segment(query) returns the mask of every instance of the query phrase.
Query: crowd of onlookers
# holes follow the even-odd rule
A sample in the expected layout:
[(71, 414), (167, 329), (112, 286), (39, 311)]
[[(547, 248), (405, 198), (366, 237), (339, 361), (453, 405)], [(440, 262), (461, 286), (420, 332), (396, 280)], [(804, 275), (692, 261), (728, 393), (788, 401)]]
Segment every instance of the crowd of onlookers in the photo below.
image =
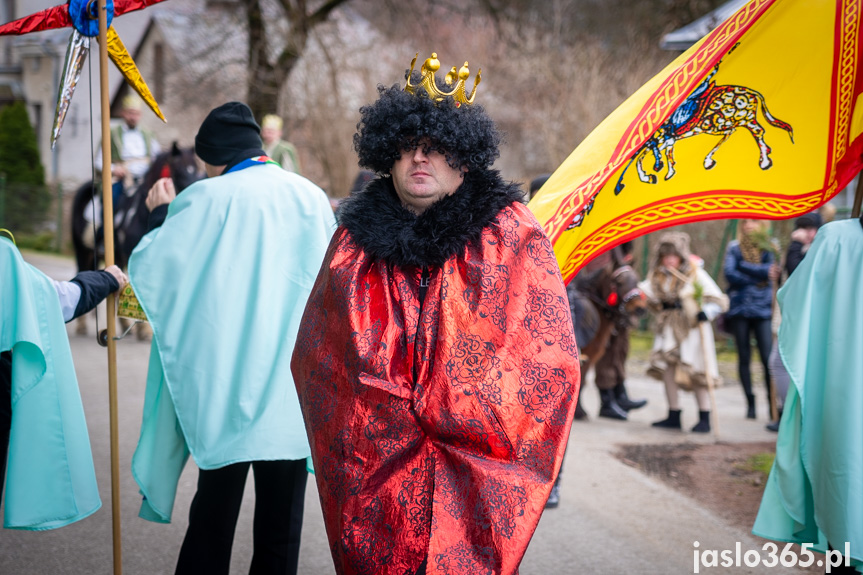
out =
[[(720, 382), (712, 322), (733, 341), (737, 354), (737, 372), (746, 401), (746, 418), (756, 419), (756, 397), (753, 390), (752, 351), (755, 346), (762, 368), (770, 419), (766, 429), (777, 432), (790, 379), (778, 352), (777, 337), (782, 315), (776, 302), (777, 290), (801, 262), (821, 225), (833, 219), (835, 208), (828, 203), (819, 210), (796, 218), (784, 252), (778, 239), (770, 235), (770, 221), (744, 218), (737, 223), (737, 237), (728, 244), (724, 256), (721, 278), (713, 279), (705, 269), (704, 261), (690, 250), (690, 238), (685, 232), (675, 231), (662, 232), (654, 246), (647, 274), (638, 286), (652, 316), (651, 325), (654, 337), (647, 374), (664, 383), (668, 405), (668, 417), (652, 424), (658, 428), (681, 429), (681, 408), (678, 397), (679, 388), (694, 392), (699, 413), (698, 421), (692, 432), (709, 432), (711, 416), (710, 390)], [(643, 406), (643, 401), (634, 407), (626, 397), (627, 408), (611, 407), (603, 394), (600, 416), (626, 420), (626, 411)], [(577, 336), (588, 318), (579, 308), (577, 290), (569, 289)], [(569, 286), (574, 286), (583, 281), (576, 278)]]

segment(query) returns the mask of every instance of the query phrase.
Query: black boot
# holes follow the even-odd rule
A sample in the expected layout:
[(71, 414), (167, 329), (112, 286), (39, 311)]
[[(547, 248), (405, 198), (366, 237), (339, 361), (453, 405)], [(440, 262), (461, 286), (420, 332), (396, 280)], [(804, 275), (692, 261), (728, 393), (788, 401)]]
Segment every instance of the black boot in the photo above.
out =
[(630, 400), (623, 382), (617, 384), (613, 390), (615, 398), (617, 403), (623, 410), (627, 412), (633, 409), (637, 409), (645, 406), (647, 403), (647, 399), (635, 400)]
[(653, 423), (652, 426), (656, 427), (672, 429), (681, 429), (680, 417), (681, 415), (681, 410), (673, 410), (669, 409), (669, 414), (667, 419)]
[(747, 416), (746, 414), (747, 419), (756, 419), (756, 414), (755, 399), (754, 395), (747, 395)]
[(694, 426), (691, 431), (698, 433), (707, 433), (711, 431), (710, 422), (710, 411), (699, 411), (699, 423)]
[(574, 419), (577, 420), (587, 420), (588, 418), (586, 411), (583, 408), (580, 403), (580, 392), (577, 398), (576, 409), (575, 408)]
[(545, 505), (545, 509), (549, 509), (558, 507), (560, 499), (559, 496), (559, 489), (560, 477), (559, 474), (553, 486), (548, 499)]
[(777, 421), (766, 424), (766, 429), (773, 432), (778, 432), (782, 415), (782, 410), (778, 410), (778, 416)]
[(627, 420), (627, 413), (617, 403), (613, 390), (609, 389), (600, 390), (601, 406), (598, 416), (619, 420)]

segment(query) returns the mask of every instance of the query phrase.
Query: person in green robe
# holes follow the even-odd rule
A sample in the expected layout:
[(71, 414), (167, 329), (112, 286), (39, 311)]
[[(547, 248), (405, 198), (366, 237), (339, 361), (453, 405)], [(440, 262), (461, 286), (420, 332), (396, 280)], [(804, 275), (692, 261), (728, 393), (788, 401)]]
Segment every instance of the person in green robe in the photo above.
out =
[(283, 121), (281, 117), (273, 114), (268, 114), (262, 119), (261, 133), (261, 137), (263, 141), (263, 148), (267, 156), (273, 160), (286, 170), (300, 174), (301, 168), (298, 154), (295, 146), (290, 142), (282, 139), (283, 131)]
[(153, 331), (141, 434), (132, 462), (132, 472), (144, 496), (140, 516), (163, 524), (170, 521), (180, 475), (190, 455), (198, 466), (198, 488), (191, 505), (188, 527), (175, 573), (219, 575), (229, 573), (232, 542), (250, 467), (255, 477), (254, 549), (251, 572), (296, 574), (310, 449), (289, 364), (300, 320), (336, 224), (326, 193), (307, 179), (287, 171), (264, 155), (259, 127), (247, 105), (232, 101), (209, 112), (195, 139), (195, 151), (204, 163), (208, 178), (195, 183), (177, 195), (169, 178), (160, 179), (150, 190), (146, 201), (151, 229), (134, 250), (129, 263), (129, 279)]

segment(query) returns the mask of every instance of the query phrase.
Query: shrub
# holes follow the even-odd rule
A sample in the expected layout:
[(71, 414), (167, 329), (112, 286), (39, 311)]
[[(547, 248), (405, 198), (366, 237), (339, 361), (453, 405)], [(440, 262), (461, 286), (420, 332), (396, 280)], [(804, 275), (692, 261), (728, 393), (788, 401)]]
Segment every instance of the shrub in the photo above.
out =
[(34, 130), (30, 123), (25, 105), (21, 102), (17, 102), (0, 110), (0, 227), (5, 227), (17, 232), (31, 232), (44, 221), (52, 199), (44, 180), (44, 169), (41, 162)]

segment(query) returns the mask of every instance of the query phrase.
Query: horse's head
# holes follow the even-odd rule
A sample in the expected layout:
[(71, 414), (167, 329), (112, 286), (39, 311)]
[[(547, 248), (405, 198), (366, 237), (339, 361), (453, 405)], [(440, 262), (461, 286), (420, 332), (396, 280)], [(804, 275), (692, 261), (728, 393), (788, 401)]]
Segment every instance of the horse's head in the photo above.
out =
[(172, 145), (164, 160), (164, 163), (161, 169), (160, 177), (171, 177), (174, 183), (175, 190), (179, 193), (193, 183), (204, 178), (205, 174), (199, 169), (193, 148), (181, 149), (175, 140)]
[[(173, 179), (175, 190), (179, 193), (193, 183), (203, 178), (205, 174), (199, 170), (195, 154), (193, 148), (181, 149), (175, 141), (169, 150), (158, 155), (153, 161), (137, 189), (129, 196), (124, 195), (116, 208), (118, 218), (115, 233), (121, 249), (117, 252), (124, 258), (128, 258), (136, 245), (147, 231), (147, 219), (149, 213), (145, 205), (146, 198), (150, 189), (160, 178), (169, 177)], [(117, 259), (125, 263), (125, 259)]]
[(630, 264), (616, 265), (611, 273), (610, 290), (605, 302), (611, 307), (617, 310), (620, 315), (632, 322), (646, 313), (646, 297), (638, 287), (639, 277)]

